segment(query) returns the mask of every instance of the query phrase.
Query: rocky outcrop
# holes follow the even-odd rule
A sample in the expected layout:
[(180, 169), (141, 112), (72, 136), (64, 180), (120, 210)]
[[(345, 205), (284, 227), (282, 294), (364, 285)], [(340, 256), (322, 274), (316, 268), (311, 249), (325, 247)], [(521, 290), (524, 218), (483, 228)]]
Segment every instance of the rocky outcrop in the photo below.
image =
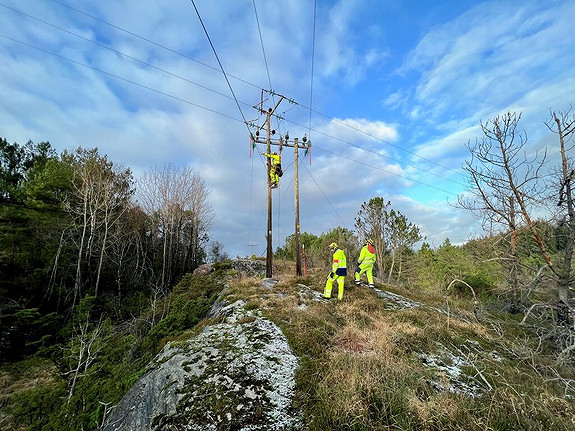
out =
[[(247, 310), (242, 299), (228, 305), (224, 300), (225, 289), (213, 306), (205, 322), (209, 322), (199, 334), (186, 340), (168, 343), (164, 349), (154, 360), (149, 369), (136, 383), (113, 410), (101, 431), (137, 430), (148, 431), (202, 431), (206, 430), (273, 431), (306, 430), (306, 425), (293, 404), (298, 359), (292, 352), (283, 333), (273, 322), (262, 317), (258, 310)], [(438, 343), (433, 352), (414, 352), (414, 358), (433, 370), (428, 382), (437, 392), (446, 391), (477, 398), (492, 389), (489, 383), (469, 357), (479, 357), (483, 350), (469, 339), (464, 345), (447, 347)], [(373, 290), (386, 304), (386, 308), (392, 312), (408, 309), (426, 308), (441, 313), (445, 312), (394, 293), (379, 289)], [(318, 301), (330, 305), (321, 292), (302, 284), (298, 284), (298, 309), (303, 310)], [(265, 272), (265, 263), (247, 261), (234, 261), (234, 269), (244, 274)], [(286, 295), (274, 290), (278, 280), (264, 277), (259, 284), (265, 295)]]
[(107, 431), (130, 430), (211, 430), (228, 429), (249, 431), (264, 430), (304, 430), (300, 416), (291, 404), (295, 386), (294, 376), (298, 363), (280, 329), (270, 321), (261, 317), (257, 311), (245, 309), (243, 300), (223, 307), (217, 307), (217, 318), (222, 321), (204, 327), (200, 334), (185, 341), (169, 343), (155, 359), (148, 372), (141, 377), (115, 408), (102, 430)]
[(244, 277), (251, 277), (260, 276), (266, 273), (266, 262), (262, 260), (252, 259), (236, 259), (232, 261), (232, 266), (234, 270), (238, 271), (238, 273)]

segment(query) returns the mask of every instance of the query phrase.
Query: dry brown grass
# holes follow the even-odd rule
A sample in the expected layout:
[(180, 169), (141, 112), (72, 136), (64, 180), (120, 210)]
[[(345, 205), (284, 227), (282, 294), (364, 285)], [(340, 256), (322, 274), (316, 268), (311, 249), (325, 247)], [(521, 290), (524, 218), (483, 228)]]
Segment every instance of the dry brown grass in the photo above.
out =
[(46, 387), (54, 384), (57, 374), (57, 369), (53, 362), (46, 360), (34, 358), (19, 363), (18, 367), (6, 368), (0, 370), (0, 430), (7, 430), (12, 431), (25, 429), (14, 424), (14, 416), (6, 411), (11, 402), (11, 398), (18, 395), (39, 387)]
[[(260, 279), (242, 280), (231, 289), (233, 295), (247, 299), (250, 305), (261, 309), (282, 328), (295, 352), (301, 359), (301, 367), (298, 373), (298, 399), (308, 418), (311, 431), (323, 431), (327, 429), (382, 430), (394, 429), (445, 430), (548, 429), (572, 430), (575, 405), (564, 398), (529, 365), (470, 353), (460, 345), (470, 342), (495, 350), (499, 345), (498, 354), (502, 356), (515, 347), (492, 325), (476, 321), (468, 300), (449, 300), (450, 314), (445, 313), (445, 296), (419, 292), (415, 299), (411, 290), (391, 290), (423, 303), (425, 307), (406, 309), (390, 309), (383, 299), (367, 288), (347, 284), (343, 301), (314, 301), (300, 298), (301, 283), (322, 293), (326, 275), (324, 270), (310, 271), (306, 277), (295, 277), (289, 264), (285, 266), (291, 273), (274, 274), (279, 283), (272, 289), (260, 287)], [(439, 345), (463, 349), (472, 363), (466, 369), (479, 380), (480, 376), (489, 379), (492, 390), (477, 398), (436, 389), (449, 387), (450, 377), (427, 367), (416, 358), (419, 352), (435, 352)], [(443, 308), (444, 312), (439, 312), (432, 307)]]

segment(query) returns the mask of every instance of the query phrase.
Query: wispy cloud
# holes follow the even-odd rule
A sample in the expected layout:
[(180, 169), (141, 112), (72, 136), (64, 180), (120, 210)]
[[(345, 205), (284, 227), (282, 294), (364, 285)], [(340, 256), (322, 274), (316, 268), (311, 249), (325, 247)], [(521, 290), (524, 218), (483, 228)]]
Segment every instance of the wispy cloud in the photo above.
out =
[[(3, 0), (0, 12), (0, 92), (7, 96), (0, 105), (0, 135), (13, 142), (49, 140), (59, 150), (96, 146), (113, 161), (132, 168), (136, 175), (152, 167), (171, 163), (191, 165), (205, 178), (216, 217), (211, 237), (223, 243), (231, 255), (250, 253), (249, 240), (263, 244), (267, 174), (258, 147), (250, 159), (249, 134), (242, 117), (260, 123), (265, 119), (252, 107), (263, 98), (266, 109), (279, 100), (262, 91), (272, 89), (299, 103), (281, 102), (272, 127), (300, 138), (312, 132), (312, 164), (302, 155), (300, 174), (302, 229), (319, 234), (342, 223), (351, 229), (361, 203), (382, 194), (423, 229), (432, 243), (441, 243), (445, 236), (458, 243), (476, 232), (471, 218), (445, 203), (463, 189), (459, 167), (466, 156), (465, 143), (477, 136), (479, 123), (509, 109), (521, 111), (534, 146), (547, 142), (543, 123), (550, 108), (565, 108), (575, 92), (571, 26), (575, 16), (575, 5), (571, 0), (485, 2), (466, 8), (460, 3), (451, 20), (438, 13), (439, 4), (418, 4), (416, 26), (404, 27), (413, 13), (404, 3), (389, 4), (376, 1), (318, 0), (315, 23), (313, 4), (304, 0), (276, 3), (246, 0), (222, 3), (205, 0), (196, 0), (200, 15), (233, 89), (233, 96), (190, 1), (162, 4), (152, 0), (86, 1), (81, 4), (44, 0)], [(282, 153), (286, 174), (274, 196), (274, 246), (293, 231), (293, 152)]]

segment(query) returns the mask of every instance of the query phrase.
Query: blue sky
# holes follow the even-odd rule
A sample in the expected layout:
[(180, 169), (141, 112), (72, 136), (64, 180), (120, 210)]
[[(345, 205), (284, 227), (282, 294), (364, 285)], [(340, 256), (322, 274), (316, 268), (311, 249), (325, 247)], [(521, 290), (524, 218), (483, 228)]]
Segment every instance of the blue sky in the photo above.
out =
[[(339, 225), (351, 228), (362, 203), (381, 195), (419, 227), (429, 243), (438, 246), (447, 237), (456, 244), (481, 234), (480, 223), (472, 215), (449, 204), (466, 189), (461, 167), (468, 155), (465, 144), (481, 137), (479, 124), (509, 110), (523, 113), (520, 125), (528, 133), (528, 152), (549, 148), (551, 164), (557, 139), (544, 126), (551, 110), (567, 110), (575, 101), (575, 45), (572, 28), (575, 17), (575, 2), (570, 0), (530, 1), (476, 1), (292, 0), (285, 2), (254, 0), (172, 0), (161, 2), (153, 0), (82, 1), (60, 0), (0, 0), (0, 135), (10, 142), (49, 141), (58, 151), (97, 147), (115, 163), (131, 168), (137, 178), (145, 171), (168, 164), (192, 166), (206, 181), (215, 218), (209, 237), (222, 243), (230, 256), (265, 253), (266, 197), (264, 160), (256, 153), (250, 159), (248, 130), (243, 121), (259, 118), (252, 106), (260, 102), (262, 89), (275, 91), (297, 102), (282, 101), (277, 111), (284, 119), (273, 124), (277, 130), (292, 137), (308, 136), (312, 143), (311, 160), (302, 158), (300, 166), (300, 229), (318, 235)], [(280, 188), (273, 192), (274, 249), (294, 231), (293, 151), (283, 153), (284, 176)], [(201, 23), (203, 23), (239, 104), (235, 102)], [(279, 99), (268, 96), (265, 106), (272, 106)]]

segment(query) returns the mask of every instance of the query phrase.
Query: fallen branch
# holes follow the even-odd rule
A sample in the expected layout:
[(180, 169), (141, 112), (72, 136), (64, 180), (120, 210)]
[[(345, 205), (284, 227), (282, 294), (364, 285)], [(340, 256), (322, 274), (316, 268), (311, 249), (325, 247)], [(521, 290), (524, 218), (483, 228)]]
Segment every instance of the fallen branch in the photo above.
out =
[(549, 267), (546, 265), (541, 267), (540, 267), (536, 275), (530, 283), (525, 287), (527, 291), (526, 297), (528, 298), (538, 285), (541, 281), (544, 275), (543, 270)]
[(533, 309), (537, 307), (541, 307), (549, 309), (555, 309), (555, 307), (546, 303), (535, 303), (530, 306), (521, 322), (518, 324), (522, 325), (524, 324), (526, 320), (529, 316)]

